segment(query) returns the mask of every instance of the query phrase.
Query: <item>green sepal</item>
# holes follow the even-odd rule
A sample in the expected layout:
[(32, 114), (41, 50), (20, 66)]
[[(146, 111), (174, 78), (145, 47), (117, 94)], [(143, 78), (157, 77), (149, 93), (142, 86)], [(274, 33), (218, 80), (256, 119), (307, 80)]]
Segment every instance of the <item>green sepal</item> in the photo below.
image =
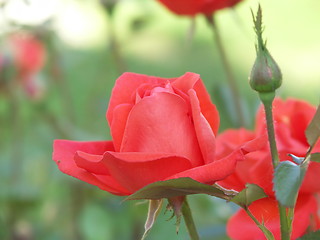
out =
[(160, 200), (149, 200), (149, 204), (148, 215), (145, 224), (145, 230), (143, 235), (141, 239), (142, 240), (144, 240), (148, 234), (152, 227), (155, 221), (161, 210), (162, 205), (163, 201), (162, 199)]
[(246, 188), (244, 189), (231, 199), (230, 201), (235, 203), (243, 208), (247, 208), (251, 203), (257, 200), (267, 197), (267, 196), (263, 189), (257, 185), (255, 184), (246, 184)]

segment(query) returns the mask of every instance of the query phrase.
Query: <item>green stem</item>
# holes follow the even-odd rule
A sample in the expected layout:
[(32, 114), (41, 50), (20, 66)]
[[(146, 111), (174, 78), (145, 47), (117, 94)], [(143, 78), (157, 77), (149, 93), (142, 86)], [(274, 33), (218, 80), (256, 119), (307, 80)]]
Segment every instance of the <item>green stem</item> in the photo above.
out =
[(248, 215), (256, 224), (264, 234), (267, 240), (275, 240), (274, 236), (273, 236), (272, 232), (271, 232), (263, 225), (258, 221), (248, 208), (244, 208), (244, 209)]
[[(109, 17), (109, 30), (108, 35), (109, 33), (110, 49), (111, 55), (112, 57), (117, 71), (120, 75), (125, 72), (127, 68), (123, 57), (121, 53), (119, 44), (117, 38), (114, 28), (113, 18), (112, 11), (109, 7), (113, 8), (115, 6), (109, 6), (108, 8), (108, 4), (105, 5), (105, 12), (107, 16), (108, 19)], [(116, 2), (115, 0), (112, 4), (112, 5), (116, 4)]]
[(292, 231), (292, 226), (294, 215), (294, 208), (288, 208), (287, 219), (288, 217), (288, 230), (290, 234)]
[(245, 120), (242, 106), (241, 105), (241, 100), (239, 92), (239, 88), (237, 85), (236, 80), (232, 72), (231, 67), (227, 59), (227, 57), (223, 46), (221, 37), (219, 29), (216, 23), (216, 19), (214, 19), (214, 15), (213, 14), (211, 19), (208, 15), (207, 20), (208, 22), (212, 27), (214, 34), (215, 42), (225, 71), (227, 79), (227, 82), (231, 91), (233, 105), (235, 106), (235, 110), (239, 121), (237, 124), (241, 126), (245, 126)]
[(191, 240), (198, 240), (200, 239), (195, 225), (194, 222), (192, 215), (191, 210), (187, 201), (187, 199), (185, 199), (185, 200), (182, 207), (182, 214), (185, 221), (186, 226)]
[[(276, 144), (275, 134), (273, 120), (272, 107), (272, 103), (274, 99), (275, 95), (275, 92), (271, 92), (269, 93), (259, 93), (259, 96), (264, 106), (266, 118), (269, 143), (271, 153), (272, 161), (274, 169), (276, 168), (280, 161), (279, 159), (278, 152)], [(289, 227), (289, 224), (287, 212), (285, 207), (283, 206), (278, 202), (279, 214), (280, 214), (281, 234), (281, 239), (284, 240), (290, 240), (291, 231), (291, 227)]]
[(259, 96), (264, 106), (266, 118), (269, 143), (271, 154), (273, 166), (275, 169), (279, 163), (279, 158), (276, 143), (274, 127), (273, 121), (272, 104), (273, 100), (275, 96), (275, 92), (270, 92), (272, 93), (259, 93)]

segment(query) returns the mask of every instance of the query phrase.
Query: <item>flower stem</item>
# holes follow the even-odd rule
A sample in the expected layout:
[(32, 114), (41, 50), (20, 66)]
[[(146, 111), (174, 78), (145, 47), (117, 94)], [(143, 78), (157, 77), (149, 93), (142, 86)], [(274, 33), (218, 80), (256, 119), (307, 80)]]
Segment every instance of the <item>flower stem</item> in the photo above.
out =
[(198, 240), (200, 239), (195, 225), (194, 222), (192, 215), (191, 210), (187, 201), (187, 199), (185, 199), (185, 200), (182, 207), (182, 214), (185, 221), (186, 226), (191, 240)]
[(226, 74), (227, 80), (227, 82), (231, 91), (232, 100), (233, 104), (235, 107), (236, 114), (238, 117), (238, 121), (236, 124), (239, 126), (245, 126), (245, 120), (242, 106), (241, 105), (241, 100), (238, 87), (234, 76), (232, 72), (231, 67), (227, 59), (227, 57), (223, 46), (221, 37), (219, 29), (216, 23), (216, 18), (215, 20), (214, 15), (213, 14), (211, 19), (208, 15), (207, 17), (207, 21), (211, 26), (214, 33), (214, 38), (222, 63), (223, 66)]
[(274, 236), (273, 236), (272, 232), (271, 232), (263, 225), (258, 221), (248, 208), (244, 208), (244, 209), (248, 215), (255, 223), (260, 229), (264, 234), (267, 240), (275, 240)]
[[(276, 168), (280, 161), (279, 160), (278, 152), (276, 144), (275, 134), (273, 120), (272, 107), (272, 103), (274, 99), (275, 95), (275, 92), (271, 92), (265, 93), (261, 92), (260, 91), (259, 96), (264, 106), (266, 118), (269, 143), (271, 153), (272, 161), (274, 169)], [(284, 240), (290, 240), (291, 230), (291, 228), (288, 219), (287, 211), (285, 207), (280, 204), (280, 202), (278, 202), (279, 214), (280, 214), (281, 234), (281, 239)]]
[(273, 166), (275, 169), (279, 163), (279, 158), (276, 144), (274, 128), (273, 120), (272, 105), (273, 100), (275, 96), (275, 92), (271, 92), (267, 93), (259, 93), (259, 96), (264, 106), (266, 118), (267, 128), (269, 143), (271, 154)]

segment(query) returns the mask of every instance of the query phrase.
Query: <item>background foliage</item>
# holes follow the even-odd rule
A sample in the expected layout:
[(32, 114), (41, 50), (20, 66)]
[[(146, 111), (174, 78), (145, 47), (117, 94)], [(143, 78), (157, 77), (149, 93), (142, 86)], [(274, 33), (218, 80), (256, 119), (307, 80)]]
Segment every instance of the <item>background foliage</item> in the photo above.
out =
[[(62, 174), (51, 159), (52, 141), (58, 138), (77, 140), (101, 140), (110, 139), (108, 127), (104, 115), (107, 108), (110, 93), (115, 80), (124, 70), (163, 77), (177, 77), (188, 71), (200, 74), (220, 111), (222, 121), (220, 131), (234, 126), (237, 117), (230, 102), (230, 92), (226, 84), (225, 75), (213, 39), (213, 34), (202, 15), (194, 19), (196, 27), (193, 36), (189, 34), (192, 22), (189, 18), (175, 16), (154, 0), (119, 0), (111, 11), (107, 11), (98, 0), (10, 0), (1, 2), (0, 25), (2, 40), (13, 31), (26, 29), (40, 36), (47, 49), (47, 61), (39, 76), (46, 90), (43, 98), (36, 101), (30, 99), (18, 88), (13, 96), (0, 91), (0, 239), (84, 239), (88, 240), (113, 239), (139, 239), (142, 233), (147, 210), (147, 202), (121, 202), (123, 197), (117, 197)], [(268, 40), (268, 47), (281, 68), (284, 76), (284, 83), (278, 94), (283, 97), (298, 97), (315, 104), (319, 104), (320, 76), (319, 58), (320, 54), (320, 32), (318, 31), (320, 2), (316, 0), (261, 0), (266, 28), (264, 35)], [(217, 13), (217, 19), (227, 53), (237, 80), (246, 114), (247, 126), (252, 127), (259, 102), (255, 92), (251, 91), (247, 79), (255, 57), (254, 45), (255, 41), (250, 8), (256, 9), (258, 1), (246, 0), (238, 5), (234, 10), (222, 10)], [(235, 209), (233, 204), (226, 204), (220, 200), (201, 195), (190, 197), (190, 203), (202, 239), (228, 239), (225, 234), (225, 222)], [(150, 234), (149, 239), (188, 239), (183, 223), (178, 236), (175, 232), (174, 220), (169, 220), (171, 213), (161, 214)]]

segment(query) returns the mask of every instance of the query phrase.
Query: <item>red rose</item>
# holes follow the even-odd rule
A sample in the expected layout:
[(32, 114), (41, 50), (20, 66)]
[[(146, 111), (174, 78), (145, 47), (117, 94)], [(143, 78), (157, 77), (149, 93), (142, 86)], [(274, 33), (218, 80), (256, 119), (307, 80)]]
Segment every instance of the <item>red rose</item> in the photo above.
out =
[[(239, 191), (244, 188), (246, 183), (253, 183), (258, 185), (264, 189), (269, 198), (254, 202), (249, 208), (258, 219), (263, 219), (264, 223), (274, 234), (276, 239), (280, 239), (280, 232), (279, 217), (274, 193), (272, 189), (273, 168), (267, 140), (263, 147), (257, 151), (253, 151), (245, 155), (245, 160), (238, 163), (236, 169), (235, 173), (218, 183), (225, 187)], [(304, 156), (308, 149), (308, 145), (304, 133), (307, 127), (316, 111), (314, 107), (307, 103), (299, 100), (290, 99), (283, 101), (275, 98), (273, 111), (275, 123), (275, 132), (278, 149), (281, 161), (290, 160), (288, 154), (290, 153), (300, 157)], [(311, 225), (315, 222), (310, 222), (311, 216), (315, 219), (317, 208), (316, 201), (313, 194), (320, 191), (320, 186), (316, 180), (320, 173), (320, 163), (311, 162), (309, 166), (305, 179), (299, 192), (299, 196), (295, 213), (293, 233), (292, 238), (295, 239), (303, 234), (311, 223)], [(217, 156), (222, 157), (227, 155), (242, 144), (248, 141), (266, 136), (266, 126), (264, 112), (261, 107), (257, 114), (256, 129), (253, 131), (243, 129), (235, 130), (228, 130), (221, 134), (217, 139)], [(232, 239), (243, 240), (247, 240), (264, 239), (261, 231), (250, 218), (245, 216), (246, 214), (244, 210), (239, 210), (229, 221), (227, 227), (227, 232)], [(320, 152), (320, 143), (319, 142), (313, 151)]]
[(201, 13), (206, 15), (210, 15), (214, 12), (221, 9), (231, 7), (241, 1), (242, 0), (158, 0), (163, 4), (170, 10), (176, 14), (181, 15), (189, 15), (193, 16)]
[(239, 148), (222, 158), (215, 158), (215, 135), (218, 129), (219, 121), (219, 116), (215, 106), (211, 103), (210, 98), (199, 75), (192, 73), (187, 73), (179, 78), (167, 79), (131, 73), (126, 73), (118, 78), (113, 89), (106, 116), (110, 126), (113, 141), (89, 142), (79, 142), (64, 140), (55, 140), (53, 158), (57, 163), (60, 170), (65, 173), (97, 186), (104, 190), (117, 195), (128, 195), (153, 182), (157, 181), (183, 177), (188, 177), (203, 183), (211, 183), (224, 178), (232, 173), (238, 160), (242, 159), (245, 147), (250, 148), (250, 144), (243, 148)]
[[(5, 50), (1, 52), (0, 61), (0, 68), (1, 72), (10, 72), (15, 74), (2, 74), (0, 81), (5, 83), (2, 84), (4, 85), (8, 82), (14, 80), (20, 85), (24, 88), (26, 94), (33, 99), (41, 99), (45, 91), (44, 84), (38, 76), (38, 74), (44, 65), (46, 52), (42, 42), (38, 40), (35, 36), (30, 33), (24, 32), (20, 32), (9, 35), (6, 39), (3, 47)], [(2, 87), (6, 88), (6, 86)]]
[[(317, 226), (316, 217), (317, 219), (317, 202), (314, 196), (310, 194), (301, 194), (298, 199), (295, 210), (291, 239), (293, 240), (302, 236), (310, 226), (310, 230), (316, 230)], [(227, 225), (227, 234), (234, 240), (262, 240), (266, 239), (261, 231), (243, 209), (241, 209), (230, 218)], [(281, 240), (279, 214), (277, 201), (271, 197), (270, 198), (266, 198), (256, 201), (249, 206), (251, 213), (271, 231), (276, 239)]]
[(45, 60), (45, 49), (43, 45), (34, 35), (27, 33), (17, 33), (10, 36), (8, 40), (12, 48), (15, 65), (16, 65), (22, 78), (27, 78), (31, 75), (37, 73), (43, 67)]

